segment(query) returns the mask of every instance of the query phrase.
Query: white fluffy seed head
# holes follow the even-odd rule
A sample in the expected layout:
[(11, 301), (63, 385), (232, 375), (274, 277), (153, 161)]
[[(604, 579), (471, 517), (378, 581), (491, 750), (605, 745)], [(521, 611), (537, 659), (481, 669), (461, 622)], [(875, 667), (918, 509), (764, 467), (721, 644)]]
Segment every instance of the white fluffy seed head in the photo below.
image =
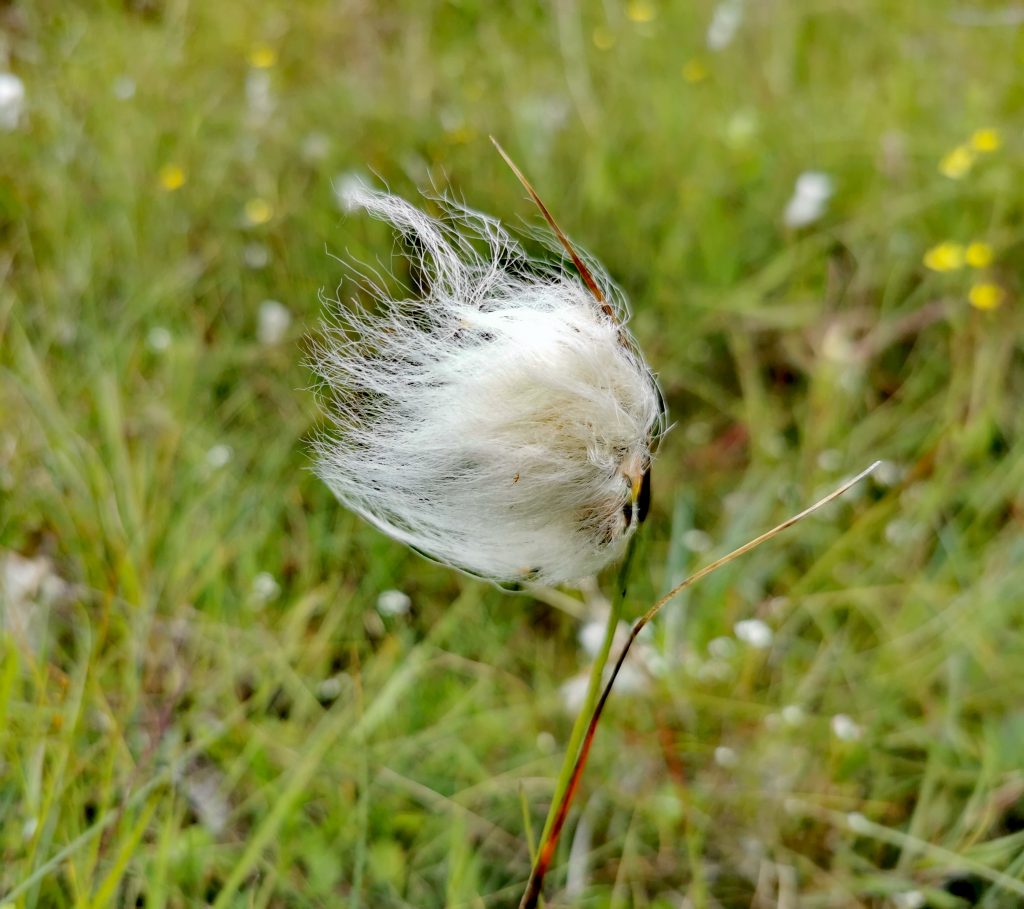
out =
[(665, 419), (657, 384), (622, 324), (626, 311), (620, 294), (601, 270), (588, 262), (610, 305), (605, 313), (575, 272), (530, 261), (496, 220), (449, 203), (442, 219), (430, 217), (398, 197), (352, 185), (344, 200), (348, 209), (363, 209), (392, 225), (407, 242), (419, 293), (399, 301), (356, 270), (360, 285), (374, 298), (374, 306), (340, 306), (313, 358), (333, 427), (316, 442), (319, 474), (343, 503), (386, 533), (437, 560), (473, 574), (504, 582), (531, 580), (549, 583), (572, 581), (595, 572), (620, 553), (642, 515), (638, 495)]

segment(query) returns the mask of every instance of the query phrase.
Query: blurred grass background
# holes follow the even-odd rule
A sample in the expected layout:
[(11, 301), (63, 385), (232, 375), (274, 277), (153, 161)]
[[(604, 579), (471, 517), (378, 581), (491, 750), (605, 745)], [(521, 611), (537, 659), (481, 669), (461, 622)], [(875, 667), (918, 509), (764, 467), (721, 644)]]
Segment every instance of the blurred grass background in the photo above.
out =
[[(2, 64), (24, 82), (26, 107), (0, 147), (0, 906), (474, 907), (515, 905), (529, 869), (526, 820), (540, 828), (571, 721), (565, 686), (588, 662), (577, 637), (601, 605), (597, 593), (510, 595), (421, 560), (344, 512), (310, 473), (307, 441), (318, 420), (303, 350), (343, 272), (331, 255), (375, 260), (393, 248), (385, 229), (339, 212), (335, 187), (373, 173), (407, 196), (435, 186), (509, 222), (538, 219), (485, 137), (493, 132), (524, 168), (569, 233), (603, 262), (633, 300), (633, 328), (662, 382), (675, 424), (655, 467), (655, 509), (642, 537), (627, 608), (632, 616), (692, 568), (786, 516), (876, 457), (886, 461), (878, 480), (694, 590), (660, 617), (631, 687), (614, 695), (549, 887), (549, 905), (601, 907), (996, 907), (1024, 905), (1024, 515), (1021, 112), (1024, 101), (1024, 36), (1018, 7), (962, 2), (665, 3), (648, 0), (498, 4), (460, 0), (241, 2), (27, 0), (0, 5)], [(813, 225), (787, 228), (782, 217), (799, 175), (822, 171), (835, 191)], [(707, 41), (731, 14), (734, 34)]]

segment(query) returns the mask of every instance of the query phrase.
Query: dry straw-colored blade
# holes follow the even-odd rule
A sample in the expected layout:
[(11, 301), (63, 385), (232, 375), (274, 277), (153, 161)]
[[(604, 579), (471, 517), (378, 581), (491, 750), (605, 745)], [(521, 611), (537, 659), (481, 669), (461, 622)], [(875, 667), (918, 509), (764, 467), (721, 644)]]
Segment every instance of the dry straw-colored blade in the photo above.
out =
[(545, 204), (527, 178), (495, 138), (491, 136), (491, 140), (497, 150), (514, 174), (527, 191), (565, 250), (588, 288), (595, 298), (604, 314), (614, 319), (614, 311), (583, 260), (576, 251), (566, 235), (558, 225)]

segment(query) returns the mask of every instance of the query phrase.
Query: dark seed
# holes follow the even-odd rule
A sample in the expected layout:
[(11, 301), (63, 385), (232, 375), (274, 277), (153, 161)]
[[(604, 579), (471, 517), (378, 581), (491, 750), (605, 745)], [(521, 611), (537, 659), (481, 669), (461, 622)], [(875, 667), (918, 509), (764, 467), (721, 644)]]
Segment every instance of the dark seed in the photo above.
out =
[(649, 512), (651, 503), (651, 470), (649, 467), (644, 474), (636, 504), (637, 508), (637, 517), (639, 524), (645, 521)]

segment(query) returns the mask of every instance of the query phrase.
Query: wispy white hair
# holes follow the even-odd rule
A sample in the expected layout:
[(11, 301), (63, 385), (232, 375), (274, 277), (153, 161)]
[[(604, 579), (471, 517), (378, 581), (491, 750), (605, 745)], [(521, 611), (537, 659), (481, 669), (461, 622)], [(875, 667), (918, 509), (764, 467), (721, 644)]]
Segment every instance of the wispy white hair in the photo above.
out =
[(626, 313), (621, 294), (599, 267), (588, 262), (606, 300), (603, 308), (574, 271), (531, 261), (496, 220), (448, 202), (442, 218), (431, 218), (399, 197), (351, 185), (343, 197), (348, 210), (361, 209), (388, 223), (405, 239), (419, 292), (400, 301), (357, 270), (358, 282), (375, 300), (375, 306), (340, 305), (313, 357), (333, 429), (317, 440), (318, 472), (343, 503), (386, 533), (438, 561), (496, 581), (570, 582), (595, 572), (620, 553), (635, 527), (638, 480), (649, 470), (653, 443), (664, 426), (661, 399), (655, 380), (623, 324)]

